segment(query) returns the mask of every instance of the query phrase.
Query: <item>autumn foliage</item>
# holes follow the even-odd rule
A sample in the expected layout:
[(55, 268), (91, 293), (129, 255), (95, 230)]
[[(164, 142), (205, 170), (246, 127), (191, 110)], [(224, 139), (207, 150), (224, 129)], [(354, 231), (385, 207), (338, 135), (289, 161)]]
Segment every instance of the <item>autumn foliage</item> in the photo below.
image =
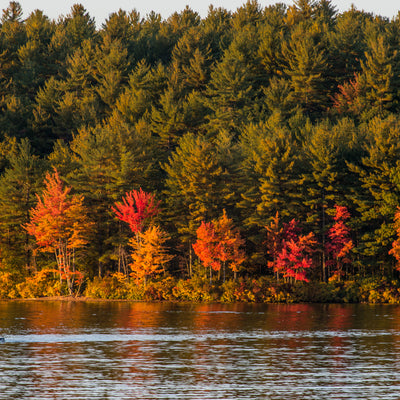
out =
[(315, 246), (316, 242), (314, 234), (311, 232), (307, 235), (300, 235), (295, 238), (283, 241), (281, 250), (277, 257), (275, 267), (276, 271), (282, 274), (285, 279), (293, 279), (296, 281), (310, 281), (307, 277), (307, 272), (313, 265), (311, 254), (313, 253), (313, 247)]
[(148, 278), (151, 277), (156, 276), (163, 272), (165, 264), (172, 259), (172, 256), (167, 253), (165, 246), (165, 242), (169, 239), (168, 235), (156, 226), (150, 226), (149, 228), (130, 239), (130, 245), (132, 249), (131, 258), (132, 256), (131, 271), (131, 275), (139, 282), (143, 281), (145, 285)]
[(206, 268), (210, 268), (210, 278), (211, 276), (211, 270), (220, 271), (222, 266), (225, 275), (225, 266), (228, 265), (231, 270), (236, 274), (245, 260), (245, 254), (243, 249), (244, 241), (241, 237), (240, 233), (233, 223), (232, 219), (227, 217), (225, 210), (222, 216), (218, 219), (208, 223), (203, 221), (197, 231), (197, 241), (193, 244), (193, 248), (196, 254)]
[(134, 190), (126, 193), (125, 197), (123, 198), (122, 202), (117, 202), (113, 208), (117, 218), (124, 222), (128, 223), (131, 230), (135, 233), (142, 232), (146, 220), (158, 214), (159, 210), (159, 203), (156, 202), (153, 194), (145, 192), (140, 188), (140, 191)]
[(71, 195), (69, 187), (65, 187), (59, 176), (58, 172), (54, 171), (52, 174), (48, 173), (45, 179), (45, 188), (41, 196), (37, 195), (38, 203), (30, 212), (30, 222), (24, 226), (29, 234), (35, 237), (39, 250), (46, 252), (54, 252), (61, 280), (66, 280), (70, 294), (74, 292), (74, 284), (76, 280), (81, 281), (82, 275), (76, 270), (75, 263), (75, 250), (83, 247), (87, 242), (87, 235), (91, 225), (88, 221), (86, 212), (83, 202), (83, 196)]
[(159, 203), (156, 203), (153, 194), (147, 193), (140, 189), (139, 191), (133, 190), (127, 193), (122, 202), (117, 202), (113, 209), (118, 219), (128, 224), (135, 236), (130, 239), (129, 243), (132, 249), (131, 255), (132, 261), (130, 265), (131, 269), (131, 274), (138, 283), (143, 282), (146, 286), (146, 282), (149, 277), (156, 276), (165, 270), (165, 263), (171, 260), (172, 256), (167, 253), (164, 244), (170, 237), (157, 226), (150, 226), (146, 229), (144, 229), (145, 222), (159, 213)]
[(211, 268), (217, 272), (221, 266), (219, 261), (218, 256), (220, 252), (220, 244), (217, 237), (214, 226), (213, 222), (208, 222), (202, 221), (200, 227), (196, 230), (197, 237), (197, 241), (193, 244), (193, 248), (196, 254), (206, 268)]
[(391, 251), (390, 249), (389, 254), (393, 255), (395, 257), (396, 261), (396, 269), (400, 271), (400, 207), (398, 207), (394, 217), (394, 227), (396, 231), (397, 238), (393, 241)]
[(301, 235), (297, 221), (293, 219), (288, 223), (280, 224), (278, 212), (267, 227), (266, 225), (267, 237), (265, 243), (267, 247), (267, 253), (273, 258), (268, 262), (268, 266), (273, 269), (276, 274), (278, 279), (281, 275), (285, 280), (304, 281), (308, 281), (307, 274), (307, 270), (313, 266), (312, 255), (316, 242), (314, 234), (312, 232), (307, 235)]
[(334, 268), (335, 274), (340, 278), (343, 272), (342, 269), (344, 264), (347, 264), (351, 262), (349, 255), (351, 250), (354, 246), (350, 236), (350, 230), (346, 223), (346, 221), (350, 218), (350, 214), (345, 206), (335, 205), (334, 225), (328, 230), (328, 240), (326, 244), (326, 250), (328, 257), (327, 265)]
[[(168, 278), (207, 282), (207, 273), (231, 280), (266, 278), (277, 285), (292, 286), (287, 282), (314, 280), (326, 286), (339, 284), (338, 279), (355, 280), (382, 277), (400, 280), (400, 201), (400, 129), (399, 18), (392, 19), (355, 9), (339, 12), (329, 0), (296, 0), (290, 8), (278, 3), (265, 6), (256, 0), (244, 2), (236, 11), (211, 8), (205, 17), (188, 7), (164, 20), (151, 13), (145, 18), (119, 10), (98, 26), (82, 5), (74, 5), (69, 15), (52, 21), (40, 9), (27, 16), (17, 0), (4, 7), (0, 27), (0, 274), (9, 273), (33, 284), (48, 277), (39, 271), (57, 270), (57, 285), (64, 294), (66, 285), (73, 291), (80, 270), (91, 282), (123, 273), (128, 284), (153, 280), (163, 270)], [(171, 263), (158, 262), (158, 249), (168, 244), (175, 257)], [(164, 230), (172, 239), (163, 242)]]

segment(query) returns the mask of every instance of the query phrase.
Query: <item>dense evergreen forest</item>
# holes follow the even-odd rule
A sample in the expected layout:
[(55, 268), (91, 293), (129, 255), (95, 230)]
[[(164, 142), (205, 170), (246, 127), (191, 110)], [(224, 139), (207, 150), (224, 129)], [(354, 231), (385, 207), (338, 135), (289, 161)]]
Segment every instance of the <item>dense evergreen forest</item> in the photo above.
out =
[[(128, 296), (118, 291), (124, 283), (139, 299), (150, 286), (154, 298), (164, 298), (167, 285), (173, 293), (186, 284), (186, 299), (200, 285), (231, 285), (231, 295), (240, 288), (250, 300), (255, 300), (262, 284), (295, 285), (296, 281), (308, 281), (301, 290), (326, 284), (360, 280), (385, 279), (391, 289), (399, 287), (397, 270), (400, 192), (400, 15), (392, 20), (352, 8), (340, 14), (331, 0), (295, 0), (290, 7), (279, 3), (263, 8), (256, 0), (250, 0), (235, 11), (211, 7), (205, 19), (188, 7), (165, 20), (153, 12), (143, 17), (134, 10), (113, 12), (99, 29), (81, 4), (74, 5), (68, 15), (52, 21), (38, 9), (23, 20), (21, 4), (12, 1), (1, 15), (0, 32), (0, 296), (9, 297), (62, 294), (65, 281), (71, 293), (94, 293), (108, 285), (106, 297)], [(63, 270), (56, 244), (38, 238), (38, 217), (58, 191), (75, 207), (69, 218), (66, 258), (74, 270)], [(139, 212), (139, 202), (150, 210), (135, 228), (124, 215), (128, 209)], [(45, 234), (58, 238), (50, 222)], [(295, 273), (287, 274), (287, 267), (298, 262)], [(137, 271), (147, 262), (150, 268), (141, 275)], [(236, 300), (242, 297), (225, 295), (225, 300)], [(59, 198), (53, 205), (56, 209), (62, 202)], [(223, 241), (230, 250), (220, 250)], [(46, 281), (52, 281), (52, 291), (48, 289)]]

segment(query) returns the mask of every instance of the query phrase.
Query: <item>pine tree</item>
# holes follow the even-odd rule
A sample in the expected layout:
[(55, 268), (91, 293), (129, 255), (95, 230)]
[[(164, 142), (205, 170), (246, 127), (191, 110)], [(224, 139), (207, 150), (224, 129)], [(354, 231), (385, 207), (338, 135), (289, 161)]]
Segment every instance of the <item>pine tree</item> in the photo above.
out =
[(82, 4), (74, 4), (71, 8), (71, 12), (66, 17), (63, 21), (63, 24), (67, 34), (68, 41), (70, 46), (74, 48), (78, 48), (82, 45), (85, 40), (92, 39), (95, 37), (96, 31), (95, 20), (89, 14)]
[(51, 58), (51, 53), (49, 49), (54, 29), (54, 25), (41, 11), (36, 10), (24, 21), (24, 25), (26, 32), (27, 40), (24, 45), (20, 46), (17, 52), (19, 60), (21, 66), (16, 76), (19, 88), (33, 101), (37, 91), (50, 76), (57, 73), (55, 66), (55, 60)]
[(135, 50), (135, 56), (132, 62), (135, 63), (143, 59), (152, 66), (158, 62), (166, 64), (170, 59), (171, 52), (172, 48), (175, 44), (177, 38), (174, 33), (167, 29), (167, 23), (163, 21), (161, 15), (151, 11), (140, 23)]
[(0, 218), (0, 232), (1, 260), (4, 267), (10, 270), (24, 274), (30, 273), (30, 267), (34, 267), (34, 262), (32, 256), (33, 245), (26, 231), (22, 230), (21, 226), (29, 222), (29, 210), (35, 205), (36, 201), (35, 193), (37, 193), (41, 187), (43, 178), (44, 162), (37, 155), (33, 154), (33, 150), (28, 139), (22, 139), (15, 147), (13, 144), (7, 155), (9, 165), (4, 171), (0, 178), (0, 205), (1, 209)]
[(293, 91), (289, 80), (282, 78), (273, 77), (270, 81), (268, 87), (264, 89), (264, 101), (266, 105), (268, 110), (271, 114), (273, 118), (277, 119), (281, 122), (287, 121), (292, 115), (296, 113), (299, 109), (298, 105), (294, 102), (293, 97)]
[(182, 100), (177, 97), (173, 88), (169, 87), (160, 97), (160, 107), (153, 107), (151, 115), (151, 128), (154, 133), (159, 136), (159, 142), (160, 146), (171, 152), (175, 147), (180, 138), (187, 131), (184, 119), (183, 103)]
[(361, 151), (358, 139), (357, 129), (351, 121), (345, 119), (333, 126), (327, 122), (320, 123), (314, 127), (311, 134), (306, 140), (304, 147), (304, 159), (306, 163), (303, 184), (307, 189), (302, 201), (306, 207), (307, 222), (318, 238), (320, 244), (319, 252), (323, 278), (326, 282), (325, 239), (327, 232), (329, 215), (334, 215), (336, 211), (335, 204), (349, 202), (347, 195), (353, 188), (357, 178), (347, 167), (347, 162), (358, 162)]
[(282, 75), (284, 66), (282, 52), (282, 46), (283, 38), (287, 28), (284, 23), (285, 11), (277, 5), (275, 6), (271, 6), (265, 10), (265, 22), (259, 26), (260, 44), (258, 50), (258, 54), (262, 65), (269, 80), (278, 76)]
[(392, 220), (400, 201), (398, 163), (400, 149), (399, 144), (400, 125), (398, 120), (394, 115), (382, 120), (376, 118), (369, 123), (365, 143), (365, 154), (360, 163), (350, 163), (350, 169), (358, 175), (362, 190), (356, 190), (352, 193), (353, 199), (356, 203), (360, 218), (356, 221), (360, 237), (360, 242), (357, 250), (372, 261), (374, 266), (385, 265), (389, 248), (394, 239), (394, 232)]
[(188, 133), (181, 138), (178, 146), (169, 158), (168, 163), (164, 164), (163, 168), (167, 174), (166, 181), (166, 187), (164, 195), (167, 203), (167, 209), (170, 214), (171, 221), (184, 240), (190, 240), (202, 220), (210, 220), (217, 216), (224, 207), (230, 194), (229, 187), (225, 186), (225, 181), (229, 181), (228, 172), (223, 170), (214, 145), (204, 137)]
[(212, 51), (213, 59), (218, 60), (220, 59), (224, 51), (229, 45), (232, 39), (232, 13), (222, 7), (216, 8), (210, 4), (206, 18), (202, 19), (201, 29), (202, 33), (207, 39)]
[(225, 51), (222, 59), (214, 68), (211, 73), (211, 78), (206, 91), (207, 101), (207, 105), (213, 112), (209, 118), (210, 120), (208, 130), (213, 133), (217, 132), (224, 129), (234, 132), (238, 134), (240, 128), (251, 120), (257, 110), (257, 104), (256, 100), (259, 90), (259, 85), (261, 65), (258, 60), (257, 54), (258, 38), (254, 29), (249, 28), (239, 33), (232, 42), (229, 48)]
[(22, 20), (22, 16), (23, 12), (20, 3), (14, 1), (10, 1), (8, 8), (4, 9), (1, 19), (0, 40), (1, 49), (0, 54), (0, 95), (4, 96), (11, 88), (15, 94), (18, 89), (15, 85), (14, 75), (18, 72), (20, 65), (18, 57), (18, 49), (26, 43), (26, 34), (25, 27)]
[(113, 114), (121, 117), (127, 123), (133, 126), (142, 118), (147, 120), (153, 107), (159, 104), (160, 98), (167, 86), (167, 73), (164, 66), (160, 64), (152, 68), (144, 61), (140, 61), (136, 66), (130, 75), (128, 84), (122, 94), (119, 96), (113, 109)]
[(181, 95), (186, 95), (194, 90), (203, 91), (209, 80), (211, 67), (213, 61), (211, 49), (210, 45), (206, 41), (207, 37), (203, 35), (201, 31), (197, 28), (192, 28), (186, 32), (179, 40), (172, 51), (172, 56), (171, 65), (180, 72), (182, 86), (183, 86)]
[(294, 216), (300, 210), (302, 170), (300, 163), (300, 154), (298, 144), (290, 137), (290, 133), (285, 128), (270, 126), (268, 124), (250, 125), (242, 136), (241, 143), (243, 155), (242, 174), (241, 180), (245, 183), (241, 191), (243, 199), (240, 206), (245, 210), (246, 217), (245, 222), (247, 226), (264, 226), (278, 211), (283, 218)]
[(327, 104), (327, 95), (329, 92), (329, 87), (327, 87), (327, 77), (329, 66), (327, 62), (327, 58), (323, 34), (320, 27), (316, 24), (308, 26), (305, 24), (300, 24), (292, 31), (288, 40), (283, 42), (282, 50), (285, 61), (286, 67), (284, 71), (290, 80), (293, 91), (292, 96), (292, 100), (299, 103), (303, 110), (309, 114), (318, 113), (324, 110)]
[(263, 15), (261, 7), (257, 0), (247, 0), (242, 6), (237, 9), (235, 13), (233, 13), (232, 18), (232, 25), (234, 30), (238, 32), (243, 30), (245, 27), (252, 26), (256, 26), (262, 23), (263, 19)]
[(365, 28), (366, 16), (361, 12), (353, 8), (338, 15), (334, 29), (330, 31), (329, 36), (330, 46), (329, 56), (336, 61), (331, 63), (332, 71), (336, 81), (341, 85), (354, 78), (354, 75), (361, 72), (361, 67), (360, 60), (364, 59), (364, 54), (366, 47), (365, 40)]
[(124, 49), (130, 54), (134, 51), (135, 43), (138, 33), (138, 26), (140, 26), (140, 17), (138, 13), (134, 11), (129, 14), (125, 11), (120, 9), (116, 12), (111, 13), (104, 23), (103, 22), (101, 31), (99, 32), (104, 42), (110, 42), (119, 41)]
[(376, 116), (384, 117), (389, 109), (393, 109), (395, 99), (397, 82), (395, 82), (398, 74), (397, 61), (397, 50), (393, 50), (386, 42), (386, 38), (380, 34), (377, 38), (375, 35), (367, 39), (368, 47), (365, 54), (366, 58), (365, 62), (361, 61), (362, 70), (365, 78), (367, 109), (364, 114), (367, 114), (369, 118)]
[(96, 90), (101, 100), (105, 105), (105, 114), (109, 114), (114, 107), (115, 103), (128, 79), (128, 54), (126, 49), (119, 40), (113, 40), (106, 36), (101, 45), (97, 50), (95, 79), (98, 83)]

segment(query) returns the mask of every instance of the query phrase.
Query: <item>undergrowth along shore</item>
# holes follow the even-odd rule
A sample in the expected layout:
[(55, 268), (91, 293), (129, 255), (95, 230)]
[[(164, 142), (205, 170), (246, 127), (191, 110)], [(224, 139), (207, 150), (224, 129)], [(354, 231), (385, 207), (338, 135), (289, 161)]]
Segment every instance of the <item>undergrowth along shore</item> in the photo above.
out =
[[(211, 282), (203, 277), (193, 277), (189, 279), (178, 279), (171, 277), (150, 281), (145, 285), (139, 285), (122, 274), (116, 273), (111, 275), (85, 282), (80, 291), (78, 298), (93, 299), (153, 301), (212, 302), (230, 303), (235, 302), (264, 303), (299, 303), (303, 302), (324, 303), (379, 303), (400, 304), (400, 281), (396, 279), (390, 279), (385, 277), (371, 278), (356, 277), (350, 280), (333, 280), (327, 283), (321, 282), (297, 282), (293, 283), (277, 282), (274, 277), (242, 278), (220, 282)], [(41, 271), (34, 277), (30, 277), (18, 282), (17, 277), (9, 273), (0, 274), (0, 299), (17, 299), (50, 298), (68, 295), (68, 290), (53, 275), (50, 271)]]

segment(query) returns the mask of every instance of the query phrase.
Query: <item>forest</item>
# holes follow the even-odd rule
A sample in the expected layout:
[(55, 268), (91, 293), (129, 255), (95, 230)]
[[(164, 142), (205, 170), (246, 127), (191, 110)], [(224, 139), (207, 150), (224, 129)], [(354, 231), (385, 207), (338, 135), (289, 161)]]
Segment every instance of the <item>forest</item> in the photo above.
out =
[(0, 298), (29, 298), (62, 295), (143, 300), (228, 301), (297, 301), (400, 302), (400, 15), (391, 19), (352, 8), (340, 14), (331, 0), (295, 0), (289, 7), (281, 3), (263, 7), (255, 0), (249, 0), (235, 11), (210, 6), (204, 19), (189, 7), (164, 19), (154, 11), (143, 17), (135, 10), (113, 12), (99, 28), (83, 6), (75, 3), (69, 14), (52, 21), (38, 9), (24, 19), (21, 4), (13, 1), (3, 10), (0, 23)]

